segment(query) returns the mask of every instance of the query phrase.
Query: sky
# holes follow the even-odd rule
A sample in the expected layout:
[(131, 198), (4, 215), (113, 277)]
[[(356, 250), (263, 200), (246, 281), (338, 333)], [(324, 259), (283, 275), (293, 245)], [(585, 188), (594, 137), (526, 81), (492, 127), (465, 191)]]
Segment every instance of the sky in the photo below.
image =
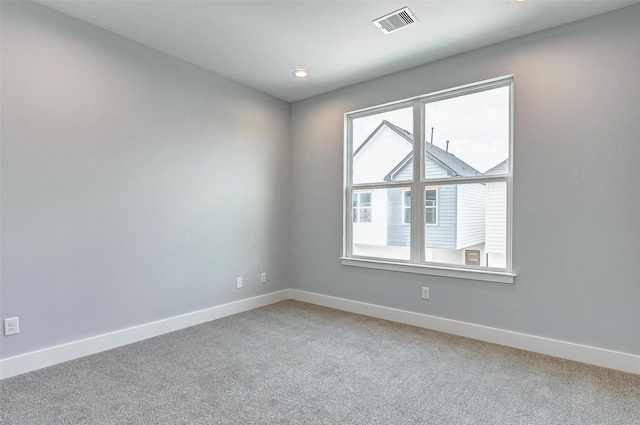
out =
[[(425, 104), (425, 134), (427, 143), (431, 142), (431, 127), (434, 128), (433, 144), (446, 150), (446, 141), (450, 140), (448, 151), (483, 173), (509, 157), (509, 87), (502, 87), (471, 94), (432, 102)], [(413, 116), (411, 107), (355, 119), (353, 125), (354, 151), (367, 138), (384, 119), (408, 131), (413, 132)]]

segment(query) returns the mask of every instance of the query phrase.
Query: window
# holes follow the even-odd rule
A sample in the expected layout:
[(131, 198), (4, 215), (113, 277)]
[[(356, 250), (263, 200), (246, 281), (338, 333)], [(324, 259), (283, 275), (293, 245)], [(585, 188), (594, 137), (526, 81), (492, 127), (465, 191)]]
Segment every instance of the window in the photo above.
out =
[[(427, 188), (425, 194), (425, 224), (430, 225), (437, 225), (437, 189), (431, 189)], [(411, 195), (409, 190), (405, 190), (403, 193), (403, 224), (410, 224), (411, 220)]]
[[(343, 264), (474, 279), (513, 282), (514, 274), (511, 267), (511, 211), (513, 132), (513, 78), (509, 76), (345, 114), (345, 198), (351, 200), (351, 211), (346, 211)], [(411, 209), (412, 196), (417, 205), (424, 205), (424, 209)], [(369, 223), (366, 231), (358, 226), (362, 223)]]
[(353, 207), (353, 223), (371, 223), (371, 192), (354, 192), (352, 197)]
[(433, 225), (437, 224), (437, 189), (433, 189), (427, 188), (425, 191), (425, 225)]
[(411, 194), (410, 190), (404, 190), (403, 193), (403, 224), (410, 224), (411, 222)]

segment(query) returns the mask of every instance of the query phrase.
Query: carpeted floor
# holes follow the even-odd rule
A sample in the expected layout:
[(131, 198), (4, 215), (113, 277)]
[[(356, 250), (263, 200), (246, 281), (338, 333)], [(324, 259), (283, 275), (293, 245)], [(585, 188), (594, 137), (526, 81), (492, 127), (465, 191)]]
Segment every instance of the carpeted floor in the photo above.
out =
[(49, 424), (475, 424), (564, 424), (640, 424), (640, 376), (586, 365), (297, 302), (287, 301), (1, 381), (0, 423), (8, 425)]

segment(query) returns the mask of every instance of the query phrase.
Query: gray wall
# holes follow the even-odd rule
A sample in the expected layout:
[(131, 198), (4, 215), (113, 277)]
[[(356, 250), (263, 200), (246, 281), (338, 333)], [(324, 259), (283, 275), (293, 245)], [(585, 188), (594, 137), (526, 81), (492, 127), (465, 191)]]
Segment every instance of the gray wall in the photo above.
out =
[[(0, 338), (2, 358), (101, 334), (289, 287), (289, 133), (290, 129), (288, 104), (153, 50), (35, 4), (2, 2), (2, 157), (1, 161), (2, 221), (1, 317), (20, 316), (20, 335)], [(245, 277), (245, 288), (235, 289), (235, 276)], [(268, 283), (259, 284), (261, 271), (268, 272)]]
[[(292, 284), (298, 289), (546, 337), (640, 355), (639, 321), (640, 279), (637, 268), (640, 245), (640, 81), (638, 74), (640, 67), (640, 5), (635, 5), (615, 12), (507, 42), (350, 87), (291, 105), (293, 200), (306, 200), (292, 203)], [(339, 265), (342, 242), (342, 199), (343, 119), (344, 112), (508, 74), (515, 74), (515, 104), (514, 267), (518, 274), (514, 285), (370, 270)], [(431, 287), (431, 301), (420, 300), (420, 286)]]
[[(127, 40), (31, 3), (2, 2), (1, 259), (0, 316), (20, 316), (21, 334), (0, 339), (0, 356), (4, 358), (289, 287), (616, 350), (640, 354), (637, 259), (640, 248), (640, 118), (640, 49), (640, 5), (459, 56), (293, 104), (287, 104)], [(510, 73), (515, 74), (516, 111), (514, 261), (516, 284), (510, 285), (378, 271), (341, 266), (343, 118), (344, 112)], [(420, 286), (431, 286), (431, 301), (420, 300)], [(246, 288), (236, 291), (234, 277), (243, 274)], [(260, 271), (269, 273), (268, 284), (258, 284)]]

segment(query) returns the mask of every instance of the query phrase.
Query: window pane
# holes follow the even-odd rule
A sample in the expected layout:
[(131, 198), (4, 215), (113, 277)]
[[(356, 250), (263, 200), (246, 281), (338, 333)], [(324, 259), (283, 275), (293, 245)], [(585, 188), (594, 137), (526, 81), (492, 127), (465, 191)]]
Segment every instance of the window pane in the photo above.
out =
[(404, 215), (403, 190), (409, 189), (408, 188), (374, 189), (370, 191), (371, 207), (359, 210), (364, 214), (368, 214), (370, 222), (353, 222), (352, 255), (388, 259), (410, 260), (410, 250), (411, 226), (404, 223)]
[(438, 214), (437, 205), (437, 197), (438, 189), (425, 189), (425, 223), (429, 225), (433, 225), (437, 224), (437, 212)]
[(410, 224), (411, 220), (411, 209), (408, 207), (406, 207), (404, 213), (405, 211), (404, 224)]
[(371, 209), (369, 208), (361, 208), (360, 211), (360, 222), (363, 223), (370, 223), (371, 221)]
[(510, 100), (509, 87), (502, 87), (433, 102), (425, 104), (425, 179), (439, 178), (490, 175), (508, 175), (509, 150)]
[(361, 193), (360, 194), (360, 207), (370, 207), (371, 205), (371, 193), (369, 192), (363, 192)]
[(364, 192), (353, 192), (352, 197), (353, 223), (357, 222), (366, 223), (371, 222), (371, 197), (372, 195), (370, 191)]
[(404, 212), (403, 223), (406, 224), (410, 224), (411, 222), (411, 192), (407, 190), (408, 191), (403, 191), (403, 204)]
[(413, 128), (413, 115), (412, 108), (405, 108), (354, 119), (352, 123), (353, 157), (352, 167), (354, 184), (394, 181), (411, 181), (413, 171), (412, 162), (413, 136), (411, 132)]
[(427, 189), (425, 195), (426, 202), (426, 206), (436, 206), (437, 192), (435, 189)]
[(425, 220), (426, 224), (436, 224), (436, 214), (437, 212), (435, 208), (427, 208), (425, 214)]
[[(437, 225), (425, 227), (425, 258), (427, 262), (449, 265), (478, 265), (482, 267), (506, 268), (507, 190), (505, 182), (493, 182), (491, 183), (477, 183), (442, 185), (438, 191), (438, 201), (437, 210)], [(427, 220), (429, 217), (429, 208), (427, 208)]]

